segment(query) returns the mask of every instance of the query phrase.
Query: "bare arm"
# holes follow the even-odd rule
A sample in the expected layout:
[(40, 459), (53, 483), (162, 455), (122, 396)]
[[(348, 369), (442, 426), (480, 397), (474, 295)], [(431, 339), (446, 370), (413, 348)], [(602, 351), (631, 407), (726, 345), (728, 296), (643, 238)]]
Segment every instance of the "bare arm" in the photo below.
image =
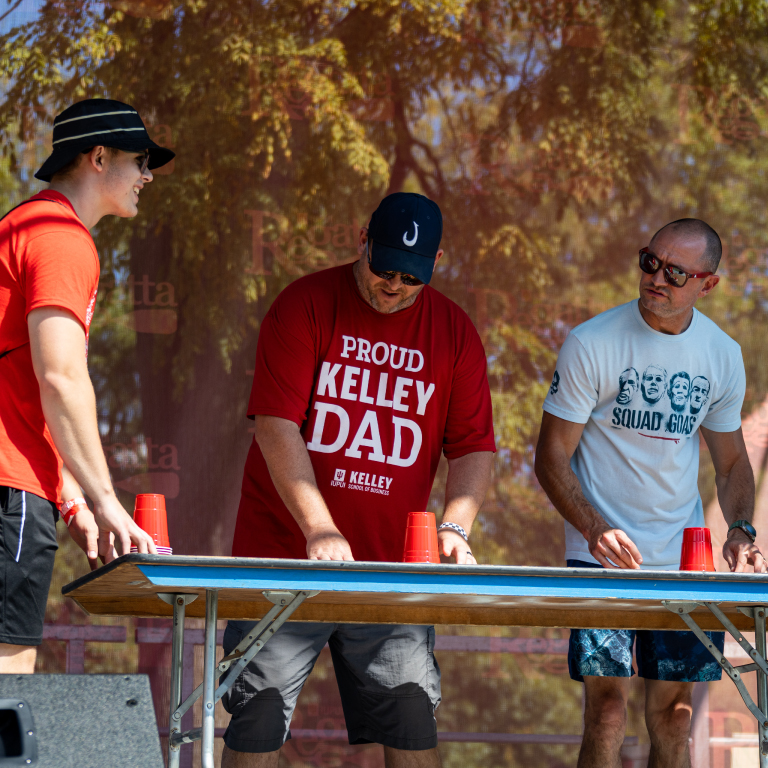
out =
[(115, 533), (124, 554), (128, 552), (133, 541), (140, 552), (157, 552), (154, 543), (149, 535), (139, 528), (118, 501), (113, 490), (99, 436), (94, 391), (88, 374), (85, 356), (85, 336), (83, 328), (72, 314), (62, 309), (49, 307), (34, 310), (27, 316), (33, 366), (39, 385), (44, 416), (56, 447), (74, 478), (94, 502), (94, 516), (99, 527)]
[[(741, 428), (733, 432), (723, 433), (699, 427), (710, 451), (716, 473), (716, 484), (718, 499), (725, 520), (728, 525), (737, 520), (752, 521), (755, 499), (755, 486), (753, 473), (745, 445)], [(755, 572), (767, 572), (768, 568), (762, 554), (741, 529), (735, 529), (728, 534), (723, 549), (723, 555), (731, 570), (742, 573), (748, 564), (753, 565)]]
[(255, 420), (255, 438), (263, 454), (275, 487), (305, 536), (307, 543), (308, 559), (333, 560), (353, 560), (350, 546), (338, 529), (318, 488), (308, 451), (297, 425), (289, 420), (274, 416), (256, 415)]
[(631, 540), (622, 530), (612, 528), (584, 496), (581, 486), (569, 463), (582, 437), (584, 425), (564, 420), (544, 411), (535, 458), (535, 473), (541, 485), (558, 512), (582, 534), (588, 543), (590, 553), (603, 567), (637, 569), (642, 560), (639, 550)]
[[(493, 460), (493, 452), (474, 452), (448, 462), (449, 467), (446, 488), (443, 521), (456, 523), (469, 532), (476, 516), (484, 500), (490, 483)], [(438, 533), (442, 554), (454, 557), (456, 564), (475, 563), (469, 546), (457, 532), (446, 529)]]

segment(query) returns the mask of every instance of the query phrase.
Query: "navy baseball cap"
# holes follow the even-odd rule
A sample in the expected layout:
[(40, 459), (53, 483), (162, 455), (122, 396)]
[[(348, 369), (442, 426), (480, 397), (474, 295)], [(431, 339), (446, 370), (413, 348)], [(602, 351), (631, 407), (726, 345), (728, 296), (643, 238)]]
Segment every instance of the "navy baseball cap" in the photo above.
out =
[(153, 170), (164, 165), (174, 158), (175, 152), (158, 145), (152, 141), (138, 112), (131, 106), (118, 101), (106, 99), (86, 99), (70, 106), (55, 118), (53, 128), (53, 152), (35, 174), (36, 178), (49, 183), (54, 174), (73, 160), (80, 153), (95, 146), (106, 146), (130, 152), (149, 150), (149, 169)]
[(370, 219), (368, 237), (375, 243), (370, 252), (372, 269), (383, 272), (394, 271), (412, 275), (426, 284), (430, 282), (442, 235), (442, 216), (438, 205), (423, 195), (412, 193), (398, 192), (389, 195), (382, 200)]

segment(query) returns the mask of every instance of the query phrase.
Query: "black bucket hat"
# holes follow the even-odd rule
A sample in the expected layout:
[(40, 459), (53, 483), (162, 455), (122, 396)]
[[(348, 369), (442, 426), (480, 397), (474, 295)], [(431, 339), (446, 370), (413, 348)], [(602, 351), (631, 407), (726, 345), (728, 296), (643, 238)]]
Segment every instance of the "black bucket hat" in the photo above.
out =
[(148, 168), (152, 170), (166, 164), (175, 157), (175, 152), (160, 146), (151, 140), (137, 111), (131, 106), (118, 101), (106, 99), (87, 99), (74, 104), (55, 117), (53, 129), (53, 151), (34, 177), (45, 182), (50, 182), (54, 174), (73, 160), (79, 153), (98, 145), (115, 148), (130, 152), (141, 152), (148, 149), (150, 154)]
[(371, 268), (382, 271), (395, 271), (412, 275), (427, 285), (431, 280), (435, 262), (442, 235), (442, 214), (437, 204), (420, 194), (399, 192), (388, 195), (382, 200), (370, 219), (368, 237), (375, 243), (371, 253)]

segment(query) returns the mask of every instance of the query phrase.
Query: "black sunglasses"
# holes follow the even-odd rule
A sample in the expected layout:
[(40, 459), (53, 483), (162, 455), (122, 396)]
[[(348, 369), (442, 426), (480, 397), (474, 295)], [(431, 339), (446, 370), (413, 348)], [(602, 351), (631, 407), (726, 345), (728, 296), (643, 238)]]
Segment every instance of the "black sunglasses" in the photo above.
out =
[[(676, 266), (668, 265), (663, 267), (663, 271), (664, 277), (667, 283), (673, 286), (682, 288), (687, 282), (688, 278), (704, 278), (713, 275), (713, 272), (692, 273), (688, 273)], [(662, 261), (646, 247), (639, 250), (639, 265), (642, 271), (648, 274), (652, 275), (659, 271), (662, 267)]]
[[(139, 165), (140, 172), (143, 177), (148, 168), (148, 165), (150, 161), (150, 153), (149, 149), (145, 149)], [(89, 146), (89, 148), (82, 150), (82, 154), (87, 154), (94, 148)]]
[(392, 280), (399, 275), (402, 283), (407, 286), (411, 287), (416, 286), (423, 285), (423, 281), (409, 274), (396, 271), (381, 271), (375, 270), (370, 266), (371, 260), (372, 241), (368, 241), (366, 244), (366, 250), (368, 258), (369, 270), (378, 277), (387, 281)]

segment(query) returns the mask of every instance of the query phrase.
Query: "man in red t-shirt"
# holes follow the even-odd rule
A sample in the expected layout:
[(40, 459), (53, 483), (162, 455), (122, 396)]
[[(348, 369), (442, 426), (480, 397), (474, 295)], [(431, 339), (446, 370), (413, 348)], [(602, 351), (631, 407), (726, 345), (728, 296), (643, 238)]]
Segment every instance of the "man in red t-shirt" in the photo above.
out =
[[(32, 673), (42, 635), (44, 615), (54, 562), (58, 506), (73, 538), (85, 551), (94, 568), (100, 553), (105, 562), (114, 557), (113, 537), (123, 553), (134, 543), (140, 552), (156, 552), (152, 539), (134, 523), (115, 496), (100, 441), (93, 388), (87, 370), (87, 345), (100, 271), (97, 253), (89, 231), (106, 215), (136, 216), (139, 190), (153, 179), (150, 169), (166, 164), (175, 154), (152, 143), (136, 110), (122, 102), (92, 98), (75, 104), (56, 117), (53, 130), (53, 152), (35, 176), (51, 186), (13, 209), (0, 222), (0, 573), (0, 673)], [(92, 513), (81, 496), (81, 487), (94, 503)]]
[[(441, 256), (442, 217), (437, 205), (419, 194), (397, 193), (386, 197), (359, 236), (359, 261), (301, 278), (284, 290), (271, 307), (260, 329), (253, 389), (247, 414), (255, 420), (255, 437), (247, 460), (232, 555), (335, 560), (402, 561), (407, 512), (426, 508), (441, 452), (448, 458), (445, 510), (439, 532), (441, 551), (459, 563), (474, 563), (467, 535), (488, 487), (495, 446), (485, 353), (475, 328), (462, 309), (426, 284)], [(331, 649), (351, 744), (382, 743), (387, 766), (440, 766), (434, 712), (440, 700), (440, 674), (434, 655), (434, 627), (418, 626), (290, 623), (259, 653), (224, 700), (232, 719), (225, 735), (223, 767), (277, 766), (280, 746), (290, 737), (289, 725), (298, 694), (326, 641)], [(230, 621), (225, 634), (225, 652), (231, 651), (253, 624)]]

